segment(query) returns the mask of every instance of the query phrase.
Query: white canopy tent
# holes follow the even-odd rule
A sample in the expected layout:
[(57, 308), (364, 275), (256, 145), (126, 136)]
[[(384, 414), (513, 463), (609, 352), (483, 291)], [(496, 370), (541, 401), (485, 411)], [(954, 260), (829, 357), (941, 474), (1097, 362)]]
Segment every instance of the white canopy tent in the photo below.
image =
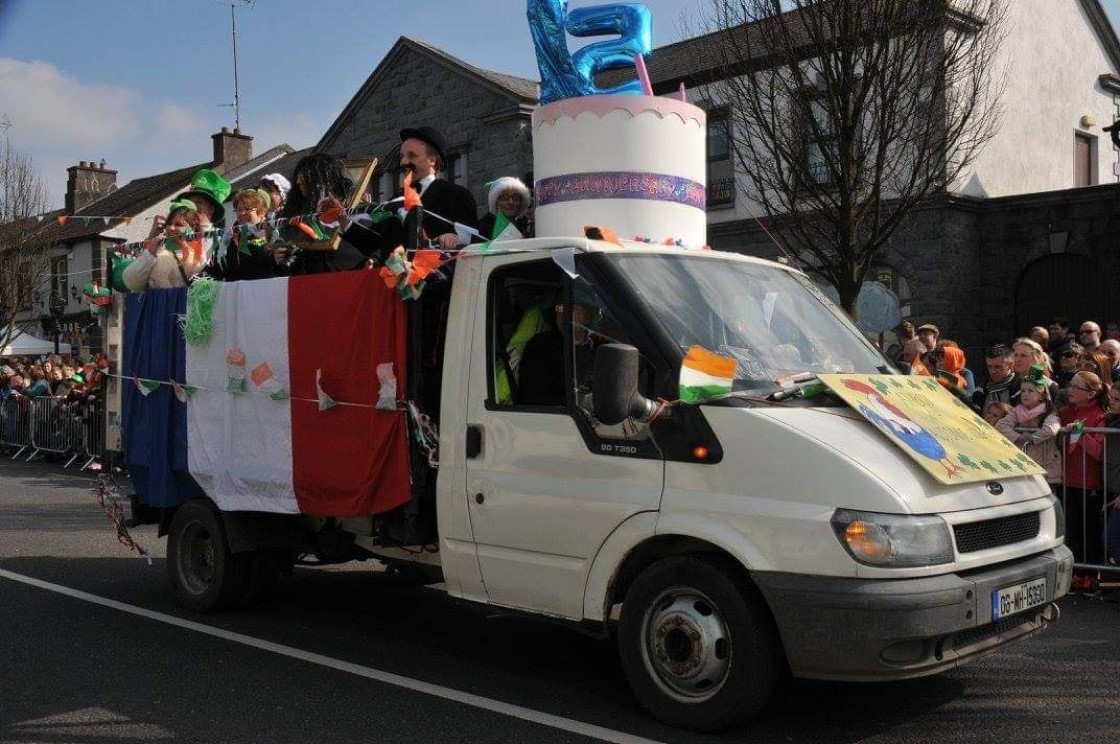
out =
[[(30, 334), (24, 333), (14, 340), (8, 345), (0, 348), (0, 357), (9, 356), (36, 356), (55, 353), (55, 347), (54, 342), (32, 336)], [(71, 347), (69, 343), (59, 342), (59, 353), (70, 353)]]

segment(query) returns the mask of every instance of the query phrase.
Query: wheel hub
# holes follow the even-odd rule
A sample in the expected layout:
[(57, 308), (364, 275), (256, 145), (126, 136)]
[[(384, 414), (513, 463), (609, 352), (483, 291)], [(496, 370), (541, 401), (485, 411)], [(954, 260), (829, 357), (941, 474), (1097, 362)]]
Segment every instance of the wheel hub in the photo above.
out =
[(647, 662), (668, 692), (676, 696), (693, 700), (710, 696), (719, 690), (726, 678), (731, 658), (730, 636), (725, 623), (714, 604), (705, 597), (693, 591), (669, 591), (653, 604), (647, 616), (645, 649)]
[(197, 524), (192, 524), (186, 529), (182, 543), (180, 576), (182, 584), (193, 593), (203, 593), (215, 580), (215, 548), (212, 537), (205, 528)]

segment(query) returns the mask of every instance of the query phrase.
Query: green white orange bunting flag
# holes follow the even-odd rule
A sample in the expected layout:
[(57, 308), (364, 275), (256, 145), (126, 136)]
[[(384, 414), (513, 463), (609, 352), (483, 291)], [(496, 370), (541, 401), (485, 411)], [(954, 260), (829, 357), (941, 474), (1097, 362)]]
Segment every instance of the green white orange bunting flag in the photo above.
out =
[(276, 400), (283, 400), (289, 398), (288, 394), (283, 385), (274, 375), (271, 367), (268, 362), (262, 362), (253, 369), (249, 377), (259, 392), (266, 394)]
[(482, 250), (490, 250), (492, 243), (505, 240), (513, 240), (520, 239), (524, 236), (512, 223), (503, 212), (498, 211), (490, 241), (486, 244)]
[(197, 389), (196, 387), (188, 385), (182, 385), (176, 381), (172, 380), (171, 382), (171, 386), (176, 398), (181, 402), (186, 403), (191, 396), (193, 396)]
[(731, 392), (736, 366), (734, 359), (716, 354), (699, 346), (692, 346), (688, 351), (682, 363), (679, 384), (679, 395), (681, 402), (694, 403)]
[(134, 377), (133, 379), (137, 388), (143, 396), (147, 396), (154, 391), (159, 388), (161, 383), (158, 381)]

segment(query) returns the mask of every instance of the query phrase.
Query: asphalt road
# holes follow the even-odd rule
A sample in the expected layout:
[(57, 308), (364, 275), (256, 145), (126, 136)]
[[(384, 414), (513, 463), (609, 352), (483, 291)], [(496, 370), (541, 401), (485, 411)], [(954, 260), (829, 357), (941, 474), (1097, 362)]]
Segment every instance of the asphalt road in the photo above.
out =
[(765, 715), (745, 728), (706, 738), (664, 727), (645, 715), (630, 696), (613, 645), (548, 622), (451, 600), (436, 591), (402, 586), (364, 564), (339, 569), (299, 569), (265, 605), (211, 617), (180, 611), (171, 601), (163, 560), (164, 544), (149, 526), (133, 531), (138, 542), (154, 554), (151, 566), (121, 546), (90, 491), (93, 477), (60, 471), (56, 464), (15, 462), (0, 457), (0, 742), (346, 742), (541, 742), (608, 741), (719, 742), (1116, 742), (1120, 737), (1120, 595), (1064, 598), (1060, 622), (1040, 636), (937, 678), (871, 685), (793, 681)]

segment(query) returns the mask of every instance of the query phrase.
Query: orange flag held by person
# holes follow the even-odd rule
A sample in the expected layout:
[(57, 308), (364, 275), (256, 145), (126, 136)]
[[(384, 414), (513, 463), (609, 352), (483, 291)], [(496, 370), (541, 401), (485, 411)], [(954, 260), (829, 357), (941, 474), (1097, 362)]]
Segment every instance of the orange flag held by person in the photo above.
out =
[(412, 185), (412, 179), (413, 173), (410, 171), (405, 174), (403, 184), (404, 208), (407, 212), (422, 205), (419, 193)]

